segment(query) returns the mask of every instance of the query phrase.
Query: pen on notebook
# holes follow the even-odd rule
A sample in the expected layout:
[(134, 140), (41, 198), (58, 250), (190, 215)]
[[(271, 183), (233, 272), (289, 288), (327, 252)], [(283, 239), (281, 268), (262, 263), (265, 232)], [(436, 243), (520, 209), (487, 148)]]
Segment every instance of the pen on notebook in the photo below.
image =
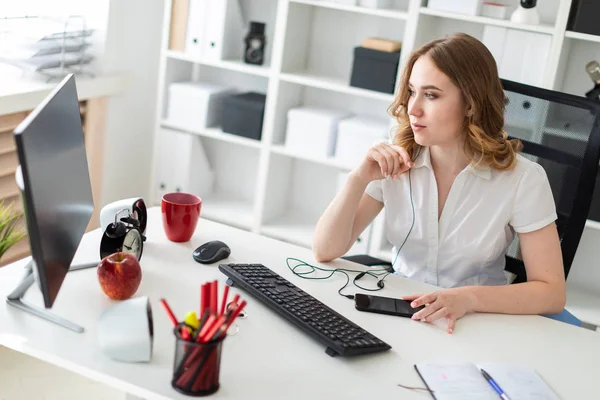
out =
[(494, 380), (485, 370), (481, 369), (481, 373), (482, 373), (484, 377), (496, 392), (497, 392), (501, 399), (506, 400), (510, 400), (510, 399), (504, 392), (500, 387)]

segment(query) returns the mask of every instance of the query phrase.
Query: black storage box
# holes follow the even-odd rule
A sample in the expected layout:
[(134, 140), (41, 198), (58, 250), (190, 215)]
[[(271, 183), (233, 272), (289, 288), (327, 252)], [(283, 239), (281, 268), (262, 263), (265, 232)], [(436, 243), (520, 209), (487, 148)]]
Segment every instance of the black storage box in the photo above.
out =
[(249, 92), (228, 96), (224, 101), (222, 111), (222, 131), (257, 140), (261, 139), (263, 119), (266, 99), (266, 95), (255, 92)]
[(567, 28), (568, 30), (595, 35), (600, 35), (600, 2), (597, 0), (573, 0), (571, 6)]
[(355, 47), (354, 52), (354, 60), (352, 70), (350, 85), (356, 87), (387, 93), (393, 94), (395, 88), (397, 71), (399, 63), (400, 51), (394, 52), (387, 52), (360, 47)]

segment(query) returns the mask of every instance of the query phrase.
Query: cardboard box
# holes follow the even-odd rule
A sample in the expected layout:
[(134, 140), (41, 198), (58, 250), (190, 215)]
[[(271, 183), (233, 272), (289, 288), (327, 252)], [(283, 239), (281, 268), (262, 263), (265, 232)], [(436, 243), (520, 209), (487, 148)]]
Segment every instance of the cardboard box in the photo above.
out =
[(368, 37), (362, 40), (362, 47), (374, 50), (389, 52), (396, 52), (401, 50), (402, 45), (402, 41), (397, 41), (376, 37)]

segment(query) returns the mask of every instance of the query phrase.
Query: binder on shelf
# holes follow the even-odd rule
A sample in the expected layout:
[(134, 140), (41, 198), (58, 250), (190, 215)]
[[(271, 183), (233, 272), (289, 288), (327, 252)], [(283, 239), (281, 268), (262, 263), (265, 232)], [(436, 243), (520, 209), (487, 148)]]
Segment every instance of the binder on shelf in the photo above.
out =
[(211, 0), (190, 0), (185, 45), (185, 52), (189, 55), (205, 61), (218, 61), (224, 59), (242, 59), (244, 38), (244, 24), (239, 3), (235, 1)]
[[(494, 57), (498, 66), (499, 73), (502, 78), (519, 82), (535, 86), (542, 86), (545, 70), (549, 56), (552, 39), (551, 35), (533, 32), (529, 32), (501, 27), (489, 26), (485, 26), (482, 41), (488, 48)], [(519, 54), (519, 57), (515, 57), (514, 54)]]
[(204, 38), (204, 22), (206, 11), (206, 0), (189, 0), (189, 7), (185, 43), (185, 53), (192, 57), (201, 58)]
[(235, 1), (209, 0), (207, 3), (208, 7), (206, 29), (206, 33), (203, 50), (205, 59), (209, 61), (232, 58), (241, 60), (243, 55), (243, 46), (245, 33), (243, 23), (239, 2)]
[(190, 0), (173, 0), (171, 10), (171, 15), (169, 37), (169, 50), (185, 51), (187, 24), (189, 9), (189, 4)]

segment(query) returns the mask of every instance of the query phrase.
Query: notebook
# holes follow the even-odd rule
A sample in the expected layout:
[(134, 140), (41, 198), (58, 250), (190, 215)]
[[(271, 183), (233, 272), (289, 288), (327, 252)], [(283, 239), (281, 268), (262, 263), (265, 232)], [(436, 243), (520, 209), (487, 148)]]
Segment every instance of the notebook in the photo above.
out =
[(496, 400), (500, 398), (482, 374), (480, 368), (485, 370), (497, 383), (511, 400), (561, 400), (539, 375), (533, 370), (520, 366), (488, 363), (476, 364), (466, 362), (464, 363), (420, 363), (415, 365), (416, 370), (431, 393), (433, 398), (437, 400)]

